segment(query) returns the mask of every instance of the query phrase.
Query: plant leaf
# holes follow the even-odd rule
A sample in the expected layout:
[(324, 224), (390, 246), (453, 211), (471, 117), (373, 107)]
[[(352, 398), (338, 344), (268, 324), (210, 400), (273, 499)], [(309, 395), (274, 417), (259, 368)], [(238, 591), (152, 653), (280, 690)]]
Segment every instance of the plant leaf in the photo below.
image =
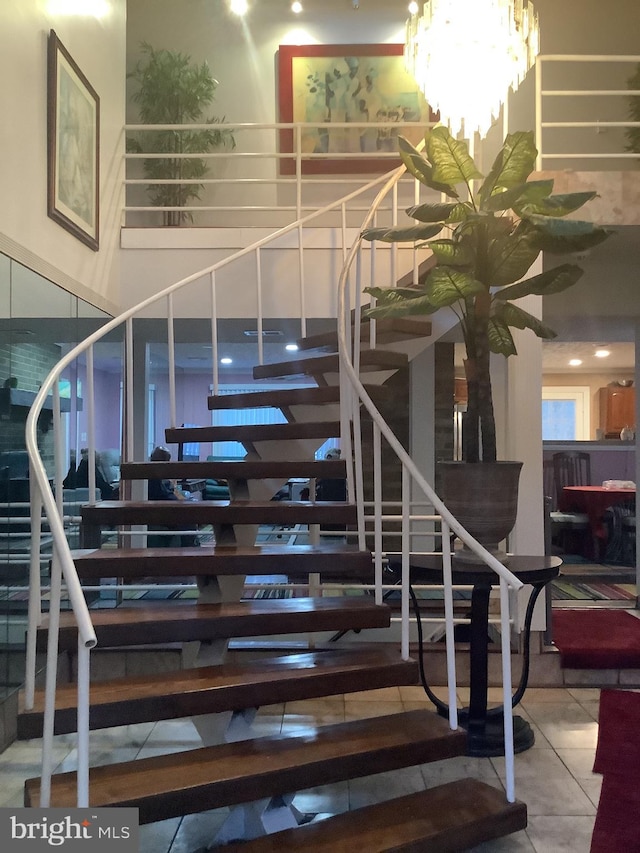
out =
[(362, 233), (362, 239), (370, 241), (377, 240), (390, 243), (403, 242), (414, 242), (420, 240), (426, 240), (438, 234), (442, 229), (440, 224), (423, 224), (414, 226), (391, 228), (375, 228), (365, 229)]
[(503, 322), (500, 318), (494, 316), (489, 319), (488, 326), (488, 338), (490, 351), (508, 357), (512, 355), (518, 355), (513, 338), (507, 324)]
[(375, 318), (398, 317), (412, 315), (422, 315), (435, 313), (440, 307), (433, 305), (428, 295), (425, 295), (423, 291), (417, 291), (417, 295), (407, 296), (406, 291), (392, 288), (366, 288), (365, 292), (369, 293), (377, 298), (377, 305), (371, 308), (366, 308), (364, 312), (365, 316)]
[(408, 208), (405, 213), (410, 217), (418, 220), (422, 222), (442, 222), (447, 221), (449, 217), (459, 205), (453, 201), (452, 203), (430, 204), (422, 204)]
[(428, 243), (428, 247), (431, 249), (439, 264), (443, 264), (455, 267), (467, 266), (473, 262), (474, 256), (470, 247), (463, 241), (443, 240), (433, 240)]
[(543, 199), (536, 200), (519, 200), (519, 215), (526, 215), (530, 216), (536, 214), (544, 216), (561, 217), (577, 210), (598, 195), (596, 191), (587, 191), (583, 192), (553, 195)]
[(435, 181), (433, 175), (433, 168), (430, 162), (407, 140), (401, 136), (399, 138), (399, 149), (402, 161), (408, 172), (421, 183), (429, 187), (450, 197), (459, 198), (458, 193), (453, 186)]
[(433, 165), (433, 180), (454, 186), (459, 183), (468, 183), (475, 179), (480, 179), (484, 176), (477, 168), (469, 153), (467, 143), (454, 139), (448, 129), (443, 126), (436, 126), (427, 137), (427, 155), (429, 160)]
[(509, 189), (496, 192), (487, 199), (482, 208), (489, 211), (496, 211), (512, 209), (517, 210), (529, 202), (539, 202), (551, 193), (553, 188), (553, 179), (543, 181), (532, 181), (519, 184)]
[(495, 317), (509, 326), (520, 329), (529, 329), (535, 333), (539, 338), (548, 339), (552, 339), (556, 337), (556, 333), (536, 317), (509, 302), (500, 303), (499, 309), (495, 313)]
[(526, 223), (521, 223), (513, 232), (501, 235), (491, 241), (487, 252), (488, 264), (488, 284), (493, 287), (503, 286), (517, 281), (525, 276), (540, 251), (537, 231)]
[(538, 245), (542, 250), (557, 254), (562, 254), (585, 250), (601, 243), (613, 232), (586, 221), (560, 219), (543, 216), (527, 216), (526, 220), (534, 225), (538, 234)]
[(425, 284), (430, 301), (435, 307), (446, 307), (459, 300), (463, 300), (476, 295), (486, 290), (486, 287), (469, 273), (443, 266), (436, 266), (426, 279)]
[(511, 300), (518, 299), (531, 294), (542, 295), (547, 295), (560, 292), (574, 285), (584, 274), (584, 270), (575, 264), (563, 264), (530, 278), (507, 287), (495, 293), (495, 298), (501, 300)]
[(533, 131), (521, 131), (512, 134), (508, 134), (503, 147), (496, 157), (491, 169), (479, 192), (482, 207), (486, 205), (489, 198), (500, 189), (508, 189), (525, 182), (535, 167), (537, 152), (535, 145)]

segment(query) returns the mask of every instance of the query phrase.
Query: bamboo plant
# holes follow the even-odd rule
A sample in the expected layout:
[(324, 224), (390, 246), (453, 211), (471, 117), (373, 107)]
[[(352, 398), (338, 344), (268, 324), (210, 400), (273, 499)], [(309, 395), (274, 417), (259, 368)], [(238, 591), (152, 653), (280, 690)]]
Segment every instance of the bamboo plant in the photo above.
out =
[[(150, 125), (157, 124), (185, 125), (184, 129), (144, 131), (127, 139), (127, 148), (129, 152), (152, 154), (167, 154), (166, 158), (148, 158), (143, 161), (144, 176), (151, 181), (172, 181), (176, 183), (151, 183), (147, 190), (152, 204), (163, 208), (178, 208), (186, 206), (191, 199), (200, 199), (204, 185), (198, 181), (210, 171), (207, 160), (198, 156), (189, 157), (179, 156), (186, 154), (202, 154), (221, 147), (235, 148), (235, 140), (231, 130), (218, 127), (226, 119), (215, 116), (205, 117), (205, 110), (214, 100), (218, 82), (212, 75), (208, 63), (194, 64), (189, 56), (176, 51), (154, 48), (144, 41), (141, 45), (141, 57), (133, 70), (128, 76), (138, 87), (130, 97), (137, 104), (141, 123)], [(193, 218), (189, 212), (173, 209), (162, 212), (164, 225), (178, 225)], [(211, 124), (211, 129), (190, 130), (188, 124)]]

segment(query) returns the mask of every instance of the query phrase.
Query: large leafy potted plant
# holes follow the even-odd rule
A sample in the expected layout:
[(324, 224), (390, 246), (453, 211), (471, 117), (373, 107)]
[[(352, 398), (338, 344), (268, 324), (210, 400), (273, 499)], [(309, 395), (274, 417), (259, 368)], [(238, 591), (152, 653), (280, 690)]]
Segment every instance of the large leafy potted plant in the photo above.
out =
[[(449, 200), (443, 203), (421, 204), (406, 211), (417, 223), (406, 227), (372, 228), (363, 231), (363, 239), (413, 243), (433, 253), (435, 265), (416, 286), (367, 289), (377, 300), (368, 312), (371, 317), (383, 317), (432, 314), (444, 307), (454, 311), (460, 322), (466, 352), (465, 367), (469, 399), (463, 426), (463, 463), (444, 463), (438, 471), (442, 499), (459, 518), (467, 509), (474, 518), (461, 520), (480, 541), (494, 551), (515, 523), (520, 462), (497, 462), (495, 425), (489, 354), (516, 355), (511, 328), (528, 329), (541, 338), (553, 338), (556, 334), (537, 318), (514, 303), (530, 294), (549, 295), (574, 285), (584, 273), (577, 264), (564, 263), (529, 278), (524, 278), (541, 251), (566, 255), (592, 247), (607, 238), (608, 231), (589, 222), (565, 218), (597, 195), (593, 192), (553, 195), (553, 180), (527, 180), (534, 170), (537, 153), (532, 132), (518, 132), (508, 135), (487, 177), (482, 176), (463, 141), (456, 140), (445, 127), (439, 126), (426, 134), (424, 152), (420, 152), (402, 137), (399, 152), (408, 171), (424, 185), (445, 195)], [(491, 506), (491, 491), (497, 500), (497, 506)]]
[[(218, 83), (213, 77), (207, 63), (194, 64), (189, 56), (176, 51), (154, 48), (144, 41), (141, 45), (142, 56), (128, 77), (139, 86), (130, 97), (138, 105), (140, 121), (145, 124), (210, 124), (212, 129), (151, 130), (127, 139), (128, 152), (166, 154), (166, 158), (148, 158), (143, 161), (144, 176), (153, 181), (175, 181), (179, 183), (150, 184), (148, 191), (152, 204), (161, 207), (185, 207), (191, 199), (199, 199), (204, 184), (197, 182), (207, 174), (209, 167), (205, 158), (179, 156), (187, 154), (202, 154), (223, 146), (236, 147), (232, 131), (213, 126), (224, 122), (224, 117), (204, 117), (205, 110), (214, 99)], [(193, 219), (189, 212), (178, 210), (167, 210), (162, 213), (164, 225), (177, 225)]]

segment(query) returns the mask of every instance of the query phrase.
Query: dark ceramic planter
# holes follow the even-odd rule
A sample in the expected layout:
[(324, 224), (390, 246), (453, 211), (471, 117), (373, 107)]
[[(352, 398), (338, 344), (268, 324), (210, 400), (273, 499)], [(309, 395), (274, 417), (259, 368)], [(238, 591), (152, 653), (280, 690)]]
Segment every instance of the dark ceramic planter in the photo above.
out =
[[(517, 513), (519, 478), (523, 462), (503, 461), (490, 463), (437, 462), (438, 493), (449, 510), (468, 531), (475, 538), (500, 560), (506, 558), (506, 552), (500, 550), (499, 545), (512, 530), (516, 520)], [(478, 562), (478, 558), (471, 552), (463, 550), (455, 555), (470, 562)]]

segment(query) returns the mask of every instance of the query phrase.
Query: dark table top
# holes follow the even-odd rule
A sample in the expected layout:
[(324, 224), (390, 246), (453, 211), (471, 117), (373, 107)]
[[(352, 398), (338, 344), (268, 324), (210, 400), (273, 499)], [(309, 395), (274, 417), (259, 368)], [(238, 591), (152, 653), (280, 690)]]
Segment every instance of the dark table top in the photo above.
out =
[[(562, 560), (556, 556), (514, 555), (508, 557), (504, 563), (505, 567), (524, 583), (532, 584), (548, 582), (558, 576)], [(499, 577), (493, 570), (483, 564), (478, 565), (458, 560), (454, 556), (452, 560), (452, 576), (455, 583), (466, 584), (490, 583), (499, 584)], [(412, 555), (410, 559), (411, 581), (438, 582), (442, 580), (442, 555)], [(389, 568), (399, 572), (401, 563), (401, 555), (389, 555)]]

